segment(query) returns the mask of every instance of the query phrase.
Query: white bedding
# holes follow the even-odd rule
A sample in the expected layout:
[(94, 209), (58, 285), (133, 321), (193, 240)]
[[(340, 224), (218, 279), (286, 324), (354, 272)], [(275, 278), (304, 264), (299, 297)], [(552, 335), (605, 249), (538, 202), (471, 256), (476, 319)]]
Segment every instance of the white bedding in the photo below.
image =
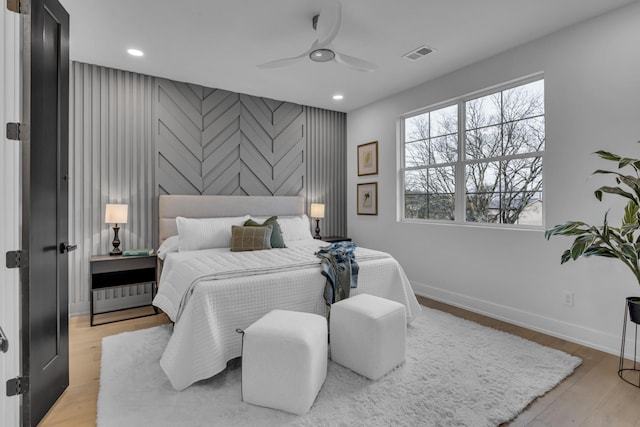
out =
[[(231, 252), (227, 249), (217, 249), (171, 253), (166, 256), (158, 292), (153, 303), (168, 314), (176, 322), (173, 334), (163, 354), (160, 363), (174, 388), (180, 391), (197, 381), (208, 378), (224, 370), (228, 361), (241, 355), (241, 336), (235, 329), (244, 329), (268, 312), (276, 308), (326, 315), (326, 308), (323, 297), (325, 277), (321, 275), (320, 260), (313, 252), (327, 243), (316, 240), (304, 240), (288, 244), (289, 248), (247, 252)], [(351, 290), (352, 294), (367, 293), (397, 301), (405, 305), (408, 323), (416, 317), (420, 309), (407, 278), (398, 262), (386, 253), (360, 248), (356, 248), (356, 258), (360, 266), (357, 288)], [(181, 300), (184, 304), (180, 311)]]

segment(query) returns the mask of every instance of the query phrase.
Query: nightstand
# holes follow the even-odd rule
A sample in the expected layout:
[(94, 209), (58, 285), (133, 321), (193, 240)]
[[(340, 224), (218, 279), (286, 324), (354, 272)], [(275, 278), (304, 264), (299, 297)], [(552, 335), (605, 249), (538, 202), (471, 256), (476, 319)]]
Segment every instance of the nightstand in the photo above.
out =
[[(157, 263), (157, 258), (155, 254), (146, 256), (121, 256), (99, 255), (90, 257), (90, 324), (94, 327), (94, 315), (99, 314), (141, 307), (150, 306), (155, 295), (157, 283), (156, 281)], [(101, 290), (120, 288), (136, 285), (146, 284), (151, 282), (151, 301), (147, 304), (140, 305), (114, 310), (103, 311), (99, 313), (94, 313), (94, 292)], [(148, 316), (157, 314), (158, 310), (153, 306), (154, 311), (153, 313), (136, 316), (125, 319), (121, 319), (100, 323), (104, 324), (116, 321)]]
[(329, 243), (344, 242), (350, 242), (352, 239), (348, 237), (338, 236), (322, 236), (321, 240)]

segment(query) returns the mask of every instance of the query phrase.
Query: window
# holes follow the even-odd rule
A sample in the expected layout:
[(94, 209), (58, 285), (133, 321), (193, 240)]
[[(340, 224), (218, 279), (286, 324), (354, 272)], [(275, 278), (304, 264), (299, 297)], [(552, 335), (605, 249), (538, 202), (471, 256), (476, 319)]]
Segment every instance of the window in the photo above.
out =
[(404, 218), (449, 221), (454, 222), (512, 224), (542, 226), (543, 159), (545, 143), (544, 96), (544, 80), (540, 79), (469, 99), (465, 98), (456, 103), (403, 118), (403, 163), (402, 167)]

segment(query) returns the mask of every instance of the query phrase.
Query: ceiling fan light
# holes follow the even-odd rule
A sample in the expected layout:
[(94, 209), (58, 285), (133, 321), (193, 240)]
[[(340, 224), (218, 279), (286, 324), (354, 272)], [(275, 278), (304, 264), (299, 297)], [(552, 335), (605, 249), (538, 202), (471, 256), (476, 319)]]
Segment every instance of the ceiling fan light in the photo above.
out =
[(327, 62), (333, 60), (335, 56), (335, 54), (332, 50), (322, 48), (324, 49), (317, 49), (313, 51), (309, 54), (310, 59), (315, 62)]

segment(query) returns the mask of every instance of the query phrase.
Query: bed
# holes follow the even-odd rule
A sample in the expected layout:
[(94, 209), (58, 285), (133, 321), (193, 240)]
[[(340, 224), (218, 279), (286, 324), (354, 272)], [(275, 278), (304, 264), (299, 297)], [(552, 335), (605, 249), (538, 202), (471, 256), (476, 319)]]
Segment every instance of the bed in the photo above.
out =
[[(228, 361), (241, 356), (241, 336), (236, 330), (245, 328), (268, 312), (277, 308), (326, 315), (327, 308), (323, 298), (325, 279), (321, 274), (320, 259), (313, 254), (320, 248), (329, 244), (312, 238), (305, 212), (304, 198), (295, 196), (209, 196), (161, 195), (159, 199), (159, 256), (163, 258), (157, 294), (153, 304), (164, 311), (174, 323), (174, 331), (159, 362), (175, 390), (183, 390), (195, 382), (209, 378), (225, 369)], [(278, 215), (287, 248), (241, 252), (231, 252), (228, 247), (207, 248), (203, 249), (177, 245), (187, 241), (184, 218), (196, 219), (213, 218), (223, 222), (228, 218), (249, 217), (259, 220)], [(420, 308), (407, 278), (398, 262), (388, 254), (358, 247), (355, 254), (360, 268), (357, 288), (352, 289), (352, 294), (368, 293), (400, 302), (406, 307), (407, 319), (409, 323), (418, 315)], [(301, 229), (297, 222), (306, 219), (307, 230), (295, 235)], [(182, 224), (181, 235), (178, 237), (178, 224)]]

